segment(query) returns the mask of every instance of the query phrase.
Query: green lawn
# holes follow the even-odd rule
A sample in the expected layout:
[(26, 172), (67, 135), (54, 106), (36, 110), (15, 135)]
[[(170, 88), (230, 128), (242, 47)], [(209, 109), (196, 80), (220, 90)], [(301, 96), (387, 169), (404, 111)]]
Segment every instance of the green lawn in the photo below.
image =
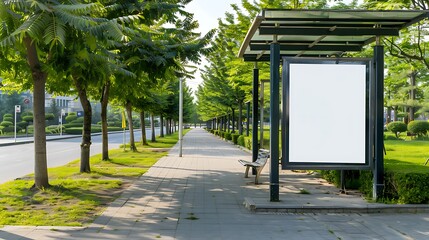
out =
[(414, 172), (418, 173), (429, 172), (429, 164), (425, 166), (423, 165), (429, 157), (429, 141), (415, 140), (385, 140), (386, 155), (385, 156), (385, 169), (392, 170), (398, 172)]
[(134, 152), (118, 149), (109, 151), (110, 161), (102, 161), (100, 153), (91, 157), (91, 173), (79, 173), (79, 161), (77, 160), (63, 166), (48, 169), (51, 187), (43, 190), (31, 190), (34, 175), (25, 176), (18, 180), (11, 181), (0, 185), (0, 225), (73, 226), (81, 226), (92, 222), (102, 211), (107, 205), (118, 197), (126, 187), (143, 174), (160, 158), (167, 155), (167, 151), (159, 150), (159, 148), (168, 148), (176, 144), (178, 133), (162, 138), (157, 138), (157, 142), (145, 147), (137, 145), (138, 151)]

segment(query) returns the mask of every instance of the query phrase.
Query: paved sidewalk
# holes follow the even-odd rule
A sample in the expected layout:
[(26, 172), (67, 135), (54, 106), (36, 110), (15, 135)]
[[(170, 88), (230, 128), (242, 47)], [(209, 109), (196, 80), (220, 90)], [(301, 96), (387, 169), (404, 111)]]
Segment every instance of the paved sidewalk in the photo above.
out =
[[(288, 205), (299, 209), (304, 206), (347, 207), (366, 207), (370, 205), (357, 194), (343, 195), (338, 194), (338, 190), (315, 176), (303, 173), (281, 172), (281, 203), (269, 203), (268, 178), (268, 163), (261, 177), (263, 184), (253, 185), (253, 178), (243, 179), (244, 169), (236, 160), (240, 158), (250, 161), (251, 155), (231, 144), (217, 138), (201, 129), (193, 129), (184, 137), (183, 150), (183, 157), (179, 159), (177, 145), (171, 150), (169, 155), (161, 159), (115, 201), (89, 226), (76, 228), (64, 227), (26, 227), (6, 226), (0, 229), (0, 239), (235, 239), (393, 239), (429, 239), (429, 213), (403, 213), (364, 214), (360, 213), (317, 213), (310, 211), (306, 213), (293, 213), (253, 212), (244, 206), (243, 202), (265, 205), (271, 208), (275, 205)], [(303, 188), (312, 194), (298, 194)]]

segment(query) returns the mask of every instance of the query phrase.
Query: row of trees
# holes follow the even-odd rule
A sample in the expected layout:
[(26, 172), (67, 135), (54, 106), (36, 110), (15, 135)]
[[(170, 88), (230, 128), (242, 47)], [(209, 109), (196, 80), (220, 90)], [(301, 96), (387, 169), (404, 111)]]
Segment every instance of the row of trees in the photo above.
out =
[[(253, 1), (243, 0), (241, 6), (232, 5), (232, 11), (225, 14), (224, 18), (219, 20), (218, 25), (219, 31), (213, 43), (215, 49), (208, 58), (209, 63), (202, 74), (203, 83), (199, 88), (197, 94), (198, 111), (204, 120), (208, 120), (230, 114), (234, 115), (234, 111), (241, 111), (243, 103), (251, 99), (252, 75), (253, 63), (248, 63), (240, 59), (236, 55), (247, 32), (255, 16), (264, 8), (313, 9), (360, 9), (379, 10), (406, 9), (427, 10), (429, 6), (429, 0), (388, 0), (384, 1), (366, 0), (362, 2), (354, 1), (347, 3), (340, 1), (298, 1), (294, 0), (286, 1), (267, 0)], [(418, 115), (429, 112), (429, 52), (428, 40), (424, 37), (428, 34), (427, 27), (427, 19), (402, 31), (400, 37), (382, 37), (385, 48), (385, 61), (387, 70), (385, 78), (385, 104), (388, 114), (386, 122), (402, 120), (407, 123), (414, 120)], [(267, 63), (259, 63), (260, 79), (269, 79), (269, 71)], [(348, 56), (359, 57), (372, 57), (372, 46), (368, 46), (364, 51), (357, 53), (348, 53)], [(239, 118), (243, 115), (239, 113)]]
[[(35, 160), (35, 188), (49, 188), (47, 171), (44, 92), (65, 95), (78, 95), (84, 111), (80, 172), (90, 172), (91, 119), (92, 115), (91, 98), (100, 101), (103, 138), (103, 159), (108, 160), (107, 107), (109, 103), (126, 107), (130, 132), (132, 132), (132, 111), (138, 111), (142, 117), (145, 111), (170, 119), (175, 119), (171, 110), (174, 106), (169, 99), (174, 97), (174, 92), (180, 78), (190, 77), (192, 73), (186, 70), (185, 65), (189, 62), (199, 62), (200, 56), (210, 50), (206, 48), (214, 31), (202, 36), (194, 31), (198, 25), (191, 14), (182, 9), (190, 0), (168, 0), (164, 1), (144, 0), (117, 0), (85, 1), (18, 0), (14, 1), (1, 1), (0, 6), (0, 75), (3, 79), (1, 86), (4, 91), (31, 89), (33, 93)], [(134, 136), (130, 133), (131, 147), (135, 149)]]

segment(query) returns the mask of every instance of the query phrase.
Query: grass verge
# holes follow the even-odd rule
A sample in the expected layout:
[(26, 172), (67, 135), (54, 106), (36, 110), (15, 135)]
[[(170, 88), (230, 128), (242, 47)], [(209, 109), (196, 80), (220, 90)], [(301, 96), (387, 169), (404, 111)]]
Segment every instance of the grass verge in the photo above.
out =
[(135, 180), (149, 169), (160, 158), (167, 155), (167, 151), (159, 151), (159, 148), (171, 148), (177, 141), (178, 133), (157, 139), (157, 143), (149, 147), (138, 146), (138, 152), (125, 151), (121, 149), (109, 151), (110, 161), (101, 161), (101, 154), (91, 156), (91, 173), (79, 173), (79, 159), (60, 167), (48, 169), (51, 187), (43, 190), (30, 190), (33, 183), (33, 175), (27, 175), (18, 180), (11, 181), (0, 185), (0, 225), (23, 225), (46, 226), (82, 226), (91, 222), (99, 215), (108, 204), (113, 201)]

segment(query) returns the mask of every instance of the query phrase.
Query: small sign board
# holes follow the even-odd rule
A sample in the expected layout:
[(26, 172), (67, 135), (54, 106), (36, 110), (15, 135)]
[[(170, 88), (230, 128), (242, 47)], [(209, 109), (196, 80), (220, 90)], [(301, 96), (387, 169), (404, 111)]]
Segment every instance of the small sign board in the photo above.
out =
[(20, 113), (21, 111), (21, 105), (15, 105), (15, 111), (16, 113)]

